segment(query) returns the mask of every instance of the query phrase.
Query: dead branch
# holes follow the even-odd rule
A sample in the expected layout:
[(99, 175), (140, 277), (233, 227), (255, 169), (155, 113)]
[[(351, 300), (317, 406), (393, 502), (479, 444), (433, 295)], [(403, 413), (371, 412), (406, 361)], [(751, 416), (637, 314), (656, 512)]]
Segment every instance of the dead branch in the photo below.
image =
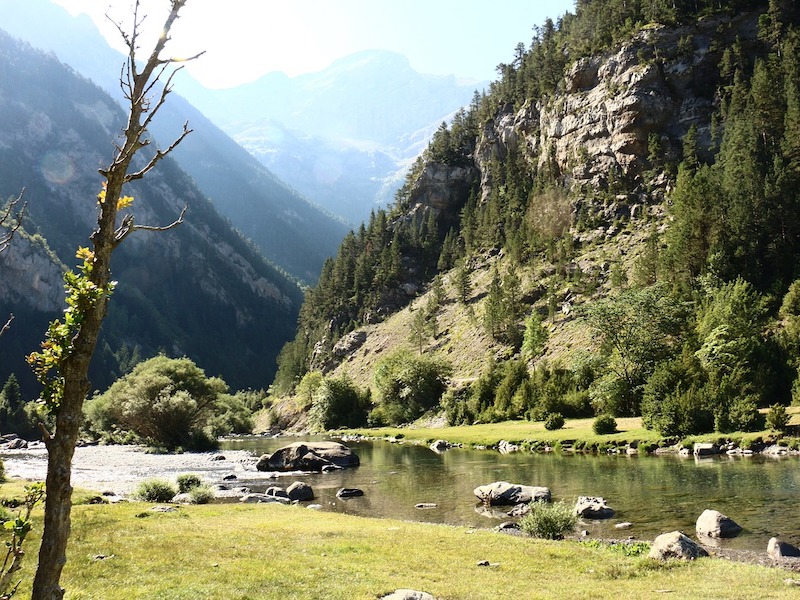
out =
[(9, 329), (11, 324), (14, 319), (14, 315), (12, 314), (11, 314), (8, 319), (7, 321), (0, 330), (0, 336), (1, 336)]
[(163, 232), (175, 228), (183, 223), (184, 217), (189, 205), (185, 205), (177, 219), (171, 223), (165, 226), (134, 225), (134, 218), (133, 214), (128, 214), (124, 217), (122, 222), (115, 232), (115, 246), (120, 244), (126, 237), (135, 231), (146, 231)]
[[(20, 228), (24, 215), (27, 203), (23, 203), (16, 214), (12, 217), (15, 207), (23, 200), (24, 188), (18, 196), (9, 203), (5, 211), (0, 217), (0, 226), (9, 227), (0, 237), (0, 253), (8, 247), (16, 232)], [(6, 221), (10, 218), (10, 223), (6, 226)]]

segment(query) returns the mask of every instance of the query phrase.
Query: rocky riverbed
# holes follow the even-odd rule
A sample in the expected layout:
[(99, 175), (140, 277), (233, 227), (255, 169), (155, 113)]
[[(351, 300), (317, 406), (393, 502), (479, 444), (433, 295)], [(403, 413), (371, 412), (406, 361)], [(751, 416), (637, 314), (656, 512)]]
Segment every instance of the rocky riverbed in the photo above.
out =
[[(155, 454), (147, 452), (144, 447), (132, 446), (87, 446), (76, 448), (73, 464), (73, 485), (101, 492), (111, 492), (123, 496), (129, 495), (141, 481), (153, 478), (164, 478), (174, 481), (177, 475), (184, 473), (197, 473), (207, 484), (214, 485), (246, 478), (247, 480), (264, 479), (265, 483), (275, 475), (268, 473), (259, 473), (255, 467), (257, 458), (247, 451), (235, 450), (220, 452), (169, 454)], [(4, 462), (7, 476), (35, 480), (45, 480), (47, 464), (47, 451), (42, 447), (4, 451), (0, 456)]]

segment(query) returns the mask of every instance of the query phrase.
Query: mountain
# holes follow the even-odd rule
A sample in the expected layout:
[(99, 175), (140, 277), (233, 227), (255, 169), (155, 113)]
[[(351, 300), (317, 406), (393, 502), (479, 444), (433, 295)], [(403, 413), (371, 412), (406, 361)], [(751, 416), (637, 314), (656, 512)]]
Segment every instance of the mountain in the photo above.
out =
[(413, 70), (405, 56), (385, 51), (363, 51), (339, 60), (323, 71), (291, 78), (282, 73), (270, 73), (254, 82), (230, 89), (208, 90), (189, 85), (185, 92), (192, 103), (286, 182), (330, 211), (356, 224), (366, 219), (373, 208), (387, 205), (393, 198), (411, 161), (417, 157), (437, 127), (460, 108), (468, 104), (484, 82), (421, 74)]
[[(166, 225), (175, 219), (184, 205), (189, 205), (184, 224), (166, 233), (138, 232), (121, 246), (111, 266), (118, 281), (90, 375), (96, 388), (105, 387), (140, 358), (159, 353), (188, 356), (211, 375), (221, 375), (233, 388), (266, 387), (274, 372), (277, 353), (283, 341), (291, 337), (302, 293), (296, 284), (264, 260), (262, 254), (223, 218), (194, 182), (169, 156), (146, 178), (129, 186), (138, 225)], [(63, 302), (62, 271), (76, 263), (76, 247), (87, 244), (96, 219), (94, 204), (101, 183), (96, 171), (111, 155), (111, 145), (124, 125), (125, 116), (115, 100), (59, 61), (0, 31), (0, 199), (15, 196), (24, 188), (27, 207), (24, 228), (0, 258), (0, 315), (14, 314), (16, 318), (0, 344), (0, 380), (15, 372), (27, 393), (32, 393), (31, 373), (22, 356), (36, 349), (49, 321), (57, 317)]]
[[(321, 209), (287, 185), (232, 140), (182, 97), (174, 93), (150, 131), (156, 139), (171, 140), (188, 120), (194, 132), (173, 156), (220, 212), (257, 245), (265, 257), (302, 282), (314, 282), (325, 259), (333, 253), (348, 229), (344, 222)], [(120, 98), (119, 71), (125, 57), (109, 47), (90, 19), (84, 15), (72, 17), (62, 8), (45, 0), (32, 0), (22, 3), (9, 0), (0, 0), (0, 23), (8, 32), (29, 42), (35, 47), (54, 52), (59, 59), (96, 83), (114, 97)], [(187, 75), (181, 72), (176, 89), (182, 91), (200, 87)]]
[[(274, 388), (289, 393), (300, 380), (290, 405), (310, 407), (309, 416), (322, 414), (340, 400), (330, 391), (339, 385), (371, 388), (370, 424), (396, 424), (418, 416), (423, 405), (453, 424), (558, 416), (641, 416), (645, 426), (676, 440), (695, 433), (751, 431), (763, 428), (762, 408), (800, 401), (800, 218), (800, 12), (793, 2), (757, 0), (704, 3), (628, 3), (617, 0), (577, 1), (575, 14), (539, 27), (532, 45), (501, 69), (487, 96), (437, 132), (392, 205), (344, 241), (303, 304), (298, 335), (283, 351)], [(422, 373), (434, 369), (450, 386), (437, 404), (428, 396), (421, 405)], [(350, 404), (347, 413), (327, 420), (331, 427), (354, 419)], [(312, 388), (330, 378), (337, 382), (315, 396)]]

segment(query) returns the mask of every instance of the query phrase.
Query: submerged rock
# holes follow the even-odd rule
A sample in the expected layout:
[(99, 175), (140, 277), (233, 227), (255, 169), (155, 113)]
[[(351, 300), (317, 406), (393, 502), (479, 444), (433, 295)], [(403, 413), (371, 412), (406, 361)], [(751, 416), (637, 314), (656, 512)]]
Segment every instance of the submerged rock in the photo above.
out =
[(304, 471), (321, 472), (327, 468), (336, 467), (342, 468), (355, 467), (359, 465), (359, 457), (348, 447), (336, 442), (297, 442), (276, 450), (272, 455), (265, 454), (260, 457), (256, 465), (258, 471)]
[(346, 498), (359, 497), (364, 495), (363, 490), (356, 488), (342, 488), (338, 490), (336, 496), (339, 498)]
[(286, 491), (289, 498), (293, 501), (310, 501), (314, 499), (314, 493), (312, 487), (305, 483), (304, 482), (296, 481), (289, 486)]
[(582, 518), (597, 519), (607, 519), (612, 517), (615, 513), (613, 509), (608, 506), (602, 497), (579, 496), (576, 503), (575, 510), (575, 514)]
[(551, 501), (551, 493), (549, 489), (545, 487), (515, 484), (500, 481), (478, 487), (474, 489), (474, 493), (483, 503), (491, 505), (513, 505), (527, 503), (534, 501), (547, 502)]

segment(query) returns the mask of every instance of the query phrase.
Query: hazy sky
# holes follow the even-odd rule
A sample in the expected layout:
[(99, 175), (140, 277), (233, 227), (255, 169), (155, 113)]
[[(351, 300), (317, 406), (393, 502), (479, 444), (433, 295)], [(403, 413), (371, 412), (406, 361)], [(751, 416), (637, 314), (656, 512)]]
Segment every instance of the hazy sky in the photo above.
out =
[[(189, 55), (205, 49), (206, 55), (188, 67), (193, 76), (208, 87), (229, 87), (253, 80), (268, 72), (281, 71), (291, 76), (322, 70), (337, 59), (361, 50), (372, 49), (392, 50), (406, 55), (415, 69), (423, 73), (495, 80), (497, 64), (511, 61), (517, 42), (530, 43), (534, 25), (541, 25), (547, 16), (555, 20), (565, 12), (573, 10), (575, 0), (190, 0), (173, 30), (173, 43), (170, 47), (175, 55)], [(53, 0), (75, 14), (82, 12), (89, 14), (112, 44), (119, 48), (119, 35), (104, 16), (107, 11), (116, 20), (130, 20), (132, 0)], [(149, 15), (147, 23), (152, 29), (163, 24), (169, 0), (142, 0), (143, 11)]]

